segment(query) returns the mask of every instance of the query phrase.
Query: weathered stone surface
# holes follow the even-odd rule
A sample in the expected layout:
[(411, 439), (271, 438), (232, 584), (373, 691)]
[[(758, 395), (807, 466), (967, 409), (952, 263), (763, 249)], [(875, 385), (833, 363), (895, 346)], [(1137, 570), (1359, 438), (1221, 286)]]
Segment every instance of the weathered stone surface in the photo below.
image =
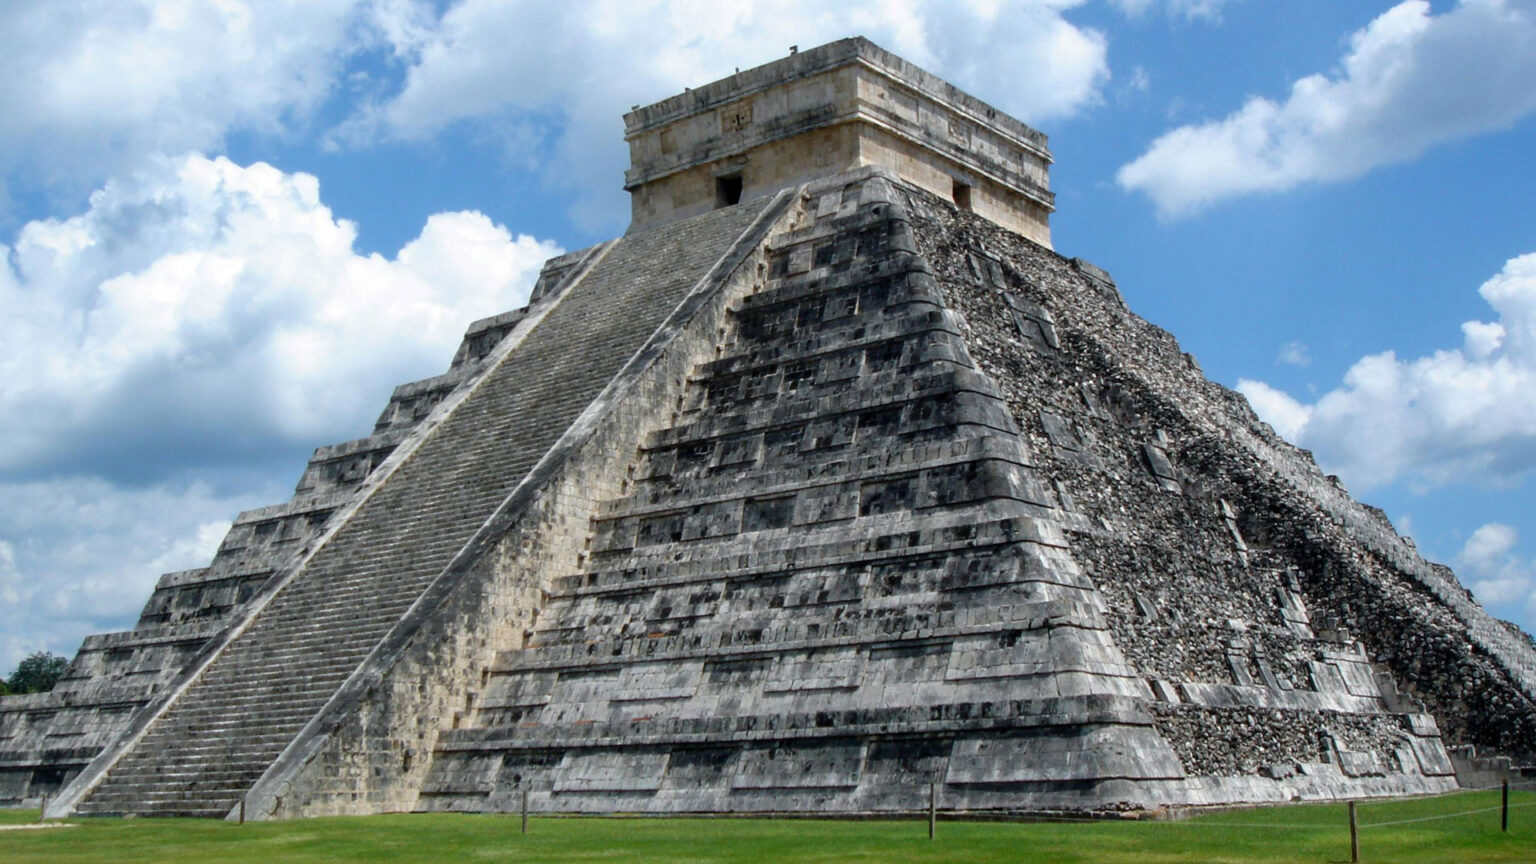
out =
[[(912, 184), (946, 198), (1040, 244), (1050, 245), (1049, 216), (1055, 206), (1048, 179), (1051, 158), (1045, 135), (862, 38), (851, 38), (810, 49), (630, 112), (624, 119), (632, 158), (625, 185), (632, 194), (633, 230), (642, 230), (731, 203), (869, 165), (883, 166)], [(821, 198), (820, 208), (846, 206), (835, 199)]]
[[(922, 808), (936, 780), (944, 809), (1004, 811), (1134, 808), (1435, 792), (1457, 784), (1445, 741), (1528, 760), (1536, 755), (1536, 655), (1521, 634), (1489, 618), (1457, 583), (1258, 421), (1241, 397), (1207, 381), (1171, 337), (1128, 312), (1109, 274), (1017, 235), (880, 165), (823, 174), (777, 194), (654, 227), (550, 262), (529, 307), (474, 323), (447, 375), (398, 388), (370, 437), (318, 450), (292, 503), (242, 516), (210, 569), (165, 577), (135, 633), (100, 638), (93, 653), (132, 643), (112, 673), (83, 651), (72, 687), (114, 692), (143, 675), (146, 684), (110, 722), (47, 698), (0, 702), (7, 741), (40, 740), (31, 727), (95, 730), (71, 755), (76, 776), (50, 811), (226, 814), (243, 799), (252, 818), (395, 810), (515, 809), (602, 812), (876, 812)], [(24, 796), (41, 781), (0, 772), (0, 795)], [(139, 657), (157, 637), (181, 647)]]

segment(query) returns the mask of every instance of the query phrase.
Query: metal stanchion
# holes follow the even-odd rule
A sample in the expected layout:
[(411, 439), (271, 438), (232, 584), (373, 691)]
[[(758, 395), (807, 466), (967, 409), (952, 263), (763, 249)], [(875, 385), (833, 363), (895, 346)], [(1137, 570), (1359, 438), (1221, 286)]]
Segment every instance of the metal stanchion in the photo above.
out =
[(1350, 835), (1350, 861), (1354, 864), (1358, 864), (1359, 859), (1358, 827), (1356, 802), (1352, 801), (1348, 803), (1348, 815)]
[(1508, 828), (1509, 794), (1510, 783), (1506, 778), (1502, 783), (1501, 827), (1501, 832), (1507, 832)]
[(938, 784), (936, 778), (931, 778), (930, 783), (928, 834), (930, 840), (934, 839), (936, 831), (936, 815), (937, 793)]
[[(45, 820), (46, 811), (48, 804), (49, 795), (45, 792), (42, 796), (41, 808), (38, 821), (41, 823)], [(1506, 802), (1507, 800), (1507, 782), (1506, 784)]]
[(528, 788), (524, 787), (521, 793), (521, 833), (526, 835), (528, 828), (528, 816), (529, 794)]

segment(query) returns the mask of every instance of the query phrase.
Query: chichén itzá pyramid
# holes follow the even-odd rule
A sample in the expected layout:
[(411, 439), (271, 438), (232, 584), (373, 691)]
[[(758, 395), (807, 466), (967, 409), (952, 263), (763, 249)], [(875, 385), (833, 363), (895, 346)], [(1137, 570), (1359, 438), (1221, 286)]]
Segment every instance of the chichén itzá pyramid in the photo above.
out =
[(1208, 380), (1170, 335), (1132, 314), (1104, 270), (1052, 252), (1046, 136), (860, 38), (803, 51), (627, 114), (633, 223), (626, 236), (548, 261), (527, 307), (472, 324), (447, 373), (398, 387), (369, 436), (316, 450), (290, 501), (239, 515), (209, 567), (163, 576), (133, 630), (88, 637), (55, 691), (0, 700), (0, 804), (50, 797), (48, 813), (282, 817), (395, 810), (514, 810), (525, 792), (534, 811), (875, 813), (923, 808), (934, 782), (944, 811), (1099, 811), (1437, 792), (1536, 757), (1536, 653), (1524, 633), (1487, 615), (1447, 568), (1424, 561), (1378, 510), (1359, 503), (1257, 418), (1242, 397)]

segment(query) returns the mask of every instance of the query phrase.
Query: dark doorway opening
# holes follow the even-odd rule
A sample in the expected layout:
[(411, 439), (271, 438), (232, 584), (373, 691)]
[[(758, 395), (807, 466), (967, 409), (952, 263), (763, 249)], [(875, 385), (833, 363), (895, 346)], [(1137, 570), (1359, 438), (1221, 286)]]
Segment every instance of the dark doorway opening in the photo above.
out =
[(743, 189), (743, 179), (741, 173), (716, 177), (716, 207), (721, 208), (735, 205), (740, 202)]
[(972, 187), (957, 180), (953, 180), (952, 197), (954, 202), (960, 209), (968, 211), (972, 209)]

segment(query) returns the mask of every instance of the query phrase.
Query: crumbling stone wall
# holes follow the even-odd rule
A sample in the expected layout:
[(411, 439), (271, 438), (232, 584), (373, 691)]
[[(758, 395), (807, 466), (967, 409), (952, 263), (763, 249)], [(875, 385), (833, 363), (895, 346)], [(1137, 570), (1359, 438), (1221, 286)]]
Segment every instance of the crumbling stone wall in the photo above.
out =
[[(1128, 313), (1106, 273), (1006, 234), (921, 193), (911, 194), (915, 230), (953, 302), (966, 313), (968, 343), (980, 366), (1000, 382), (1022, 431), (1038, 451), (1055, 457), (1044, 468), (1068, 505), (1083, 517), (1070, 535), (1073, 549), (1107, 601), (1107, 619), (1126, 657), (1151, 679), (1232, 685), (1259, 682), (1294, 691), (1325, 689), (1320, 660), (1353, 647), (1392, 674), (1381, 700), (1393, 710), (1413, 710), (1412, 698), (1421, 700), (1451, 742), (1475, 744), (1528, 760), (1536, 757), (1536, 703), (1532, 700), (1530, 646), (1487, 617), (1447, 570), (1425, 564), (1376, 509), (1357, 504), (1310, 461), (1257, 420), (1242, 397), (1207, 380), (1169, 334)], [(1290, 737), (1298, 759), (1308, 750), (1308, 736)], [(1207, 727), (1224, 715), (1201, 715)], [(1270, 746), (1261, 734), (1253, 746)]]
[(1409, 731), (1400, 717), (1389, 715), (1313, 714), (1295, 711), (1269, 711), (1250, 708), (1215, 708), (1187, 705), (1159, 705), (1155, 712), (1159, 730), (1172, 743), (1187, 768), (1195, 774), (1237, 776), (1263, 774), (1280, 780), (1295, 772), (1295, 765), (1332, 761), (1339, 749), (1375, 756), (1378, 770), (1412, 770), (1414, 766), (1398, 764), (1397, 755)]

